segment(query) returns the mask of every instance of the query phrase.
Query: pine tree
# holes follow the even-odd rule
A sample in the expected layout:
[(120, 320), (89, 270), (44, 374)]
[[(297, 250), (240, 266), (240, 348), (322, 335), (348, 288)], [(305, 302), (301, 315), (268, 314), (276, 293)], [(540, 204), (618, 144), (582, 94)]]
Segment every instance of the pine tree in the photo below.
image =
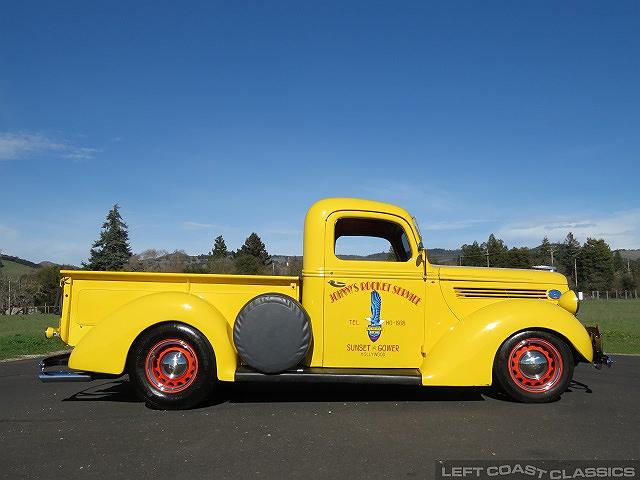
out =
[(229, 253), (226, 244), (222, 235), (215, 238), (213, 248), (210, 253), (210, 257), (213, 259), (226, 258)]
[(108, 213), (99, 237), (92, 246), (88, 262), (83, 264), (84, 268), (90, 270), (104, 271), (121, 270), (132, 255), (130, 247), (127, 226), (123, 220), (119, 212), (119, 207), (116, 203)]
[(226, 244), (222, 235), (219, 236), (214, 239), (214, 245), (209, 255), (208, 266), (208, 271), (211, 273), (224, 274), (233, 273), (235, 269), (233, 260), (230, 257)]
[(588, 290), (606, 291), (612, 287), (614, 276), (613, 264), (612, 260), (613, 256), (609, 246), (603, 239), (598, 239), (588, 238), (581, 251), (581, 263), (583, 274), (580, 283)]
[(559, 270), (569, 277), (572, 277), (575, 287), (575, 269), (581, 249), (580, 243), (578, 241), (570, 231), (561, 246), (558, 264)]
[(526, 269), (531, 268), (533, 262), (532, 261), (531, 254), (529, 248), (525, 247), (521, 247), (519, 248), (513, 247), (506, 253), (505, 258), (505, 263), (508, 268), (521, 268)]
[(617, 250), (613, 253), (613, 268), (615, 272), (621, 272), (625, 269), (625, 265), (620, 252), (621, 251)]
[(542, 241), (541, 245), (537, 248), (535, 258), (535, 263), (538, 265), (552, 265), (551, 256), (551, 252), (553, 248), (552, 244), (549, 241), (548, 237), (545, 236)]
[(235, 269), (236, 274), (255, 275), (264, 273), (265, 267), (259, 258), (253, 255), (245, 253), (243, 255), (242, 253), (236, 256), (234, 263)]
[(508, 248), (502, 240), (495, 237), (494, 234), (490, 234), (489, 239), (480, 246), (484, 250), (484, 254), (488, 254), (489, 266), (494, 267), (503, 267), (507, 266), (507, 262), (506, 253), (508, 252)]
[(265, 266), (271, 264), (271, 259), (264, 244), (258, 235), (255, 232), (248, 236), (242, 246), (234, 255), (234, 262), (236, 273), (243, 274), (259, 274), (265, 272)]
[(471, 245), (465, 244), (461, 247), (461, 264), (467, 266), (486, 266), (486, 257), (482, 249), (476, 240)]
[(271, 260), (269, 255), (264, 244), (259, 236), (254, 232), (250, 236), (246, 238), (245, 242), (236, 254), (236, 256), (249, 255), (257, 258), (263, 266), (269, 265)]

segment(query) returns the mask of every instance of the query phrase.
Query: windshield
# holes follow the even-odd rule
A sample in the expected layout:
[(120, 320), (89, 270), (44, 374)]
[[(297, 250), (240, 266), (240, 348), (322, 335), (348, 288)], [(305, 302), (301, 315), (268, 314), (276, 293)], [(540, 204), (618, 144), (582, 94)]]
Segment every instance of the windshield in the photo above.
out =
[(421, 250), (425, 249), (424, 248), (423, 240), (417, 219), (415, 216), (412, 216), (413, 224), (414, 224), (414, 228), (418, 235), (418, 248)]

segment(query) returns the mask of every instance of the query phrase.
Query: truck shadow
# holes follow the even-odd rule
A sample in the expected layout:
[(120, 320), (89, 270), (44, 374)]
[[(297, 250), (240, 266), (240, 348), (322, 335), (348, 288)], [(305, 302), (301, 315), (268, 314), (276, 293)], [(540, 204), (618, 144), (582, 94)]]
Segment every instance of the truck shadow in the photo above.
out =
[[(483, 395), (487, 389), (468, 387), (412, 387), (387, 385), (293, 384), (258, 384), (244, 383), (242, 384), (218, 384), (214, 391), (198, 408), (203, 408), (228, 403), (234, 404), (251, 403), (298, 402), (360, 402), (419, 401), (484, 401)], [(123, 402), (136, 403), (141, 402), (130, 387), (128, 380), (122, 379), (94, 382), (87, 388), (64, 399), (63, 401)]]
[[(244, 384), (219, 384), (212, 394), (197, 408), (205, 408), (227, 403), (233, 404), (294, 402), (456, 402), (485, 401), (489, 398), (506, 402), (514, 402), (510, 397), (490, 387), (417, 387), (386, 385), (304, 384)], [(116, 380), (96, 382), (87, 388), (70, 396), (62, 401), (76, 401), (141, 403), (131, 388), (126, 378)], [(572, 381), (569, 388), (565, 394), (574, 392), (593, 393), (588, 386), (578, 381)]]
[[(403, 402), (412, 401), (484, 401), (483, 394), (483, 389), (464, 387), (455, 388), (449, 387), (419, 387), (384, 385), (306, 384), (284, 384), (276, 385), (254, 384), (229, 385), (228, 402), (233, 403), (310, 402), (384, 402), (399, 401)], [(216, 401), (216, 394), (211, 400)]]

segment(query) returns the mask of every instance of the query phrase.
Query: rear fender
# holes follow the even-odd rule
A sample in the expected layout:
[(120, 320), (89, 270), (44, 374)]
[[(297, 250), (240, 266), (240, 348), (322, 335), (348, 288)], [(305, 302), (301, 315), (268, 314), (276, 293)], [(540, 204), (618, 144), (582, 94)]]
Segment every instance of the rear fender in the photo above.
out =
[(237, 364), (237, 356), (232, 344), (231, 328), (224, 317), (213, 305), (194, 295), (182, 292), (161, 292), (143, 296), (124, 305), (105, 318), (82, 337), (79, 343), (72, 352), (69, 361), (69, 368), (90, 372), (113, 374), (120, 374), (124, 373), (128, 353), (132, 345), (141, 332), (158, 323), (169, 321), (178, 321), (194, 327), (202, 333), (210, 343), (215, 353), (218, 380), (233, 381)]
[(427, 354), (420, 368), (423, 385), (471, 386), (473, 385), (491, 385), (494, 359), (501, 344), (514, 334), (522, 330), (537, 329), (546, 330), (564, 337), (584, 360), (591, 362), (593, 358), (593, 350), (590, 338), (584, 326), (571, 314), (559, 306), (540, 300), (517, 299), (491, 304), (476, 311), (451, 327)]

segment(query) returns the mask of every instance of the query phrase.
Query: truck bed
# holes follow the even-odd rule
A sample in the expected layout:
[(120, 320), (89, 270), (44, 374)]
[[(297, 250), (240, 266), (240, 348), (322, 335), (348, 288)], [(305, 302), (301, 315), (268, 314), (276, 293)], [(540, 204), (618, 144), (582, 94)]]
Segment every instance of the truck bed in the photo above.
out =
[(72, 270), (61, 270), (63, 287), (63, 305), (59, 332), (62, 340), (70, 346), (75, 346), (90, 329), (111, 315), (117, 315), (117, 310), (132, 301), (146, 295), (162, 292), (184, 292), (197, 296), (216, 307), (232, 327), (237, 314), (244, 304), (257, 295), (264, 293), (283, 293), (299, 301), (300, 289), (300, 281), (299, 277), (276, 276), (163, 273), (131, 272), (103, 272)]

